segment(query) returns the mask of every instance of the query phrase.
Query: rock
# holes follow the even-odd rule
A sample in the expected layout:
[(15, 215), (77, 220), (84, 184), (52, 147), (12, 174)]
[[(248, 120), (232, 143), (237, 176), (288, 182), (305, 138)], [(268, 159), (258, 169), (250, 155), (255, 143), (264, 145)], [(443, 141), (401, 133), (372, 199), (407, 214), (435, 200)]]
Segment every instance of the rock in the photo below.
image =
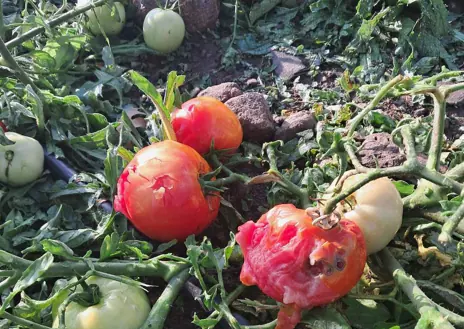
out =
[(273, 119), (275, 123), (277, 126), (281, 126), (285, 120), (286, 118), (287, 117), (280, 115), (275, 115), (277, 114), (273, 115)]
[(232, 98), (225, 103), (238, 117), (242, 126), (245, 140), (253, 142), (262, 143), (272, 140), (275, 132), (275, 126), (269, 106), (266, 100), (262, 94), (255, 92), (248, 92), (236, 97)]
[(390, 135), (387, 133), (376, 133), (366, 137), (358, 154), (360, 157), (361, 164), (372, 169), (376, 167), (376, 158), (378, 163), (381, 168), (397, 166), (402, 164), (407, 159), (404, 155), (400, 153), (400, 149), (393, 142)]
[(199, 93), (198, 96), (208, 96), (213, 97), (221, 101), (221, 102), (225, 102), (231, 98), (236, 97), (242, 95), (242, 92), (238, 84), (233, 82), (227, 82), (221, 84), (209, 87)]
[(292, 78), (297, 74), (306, 68), (306, 67), (299, 58), (285, 53), (276, 51), (272, 51), (272, 57), (273, 65), (276, 66), (275, 71), (280, 78), (284, 80), (288, 80)]
[(183, 17), (187, 31), (191, 33), (199, 32), (203, 32), (209, 28), (214, 28), (219, 16), (220, 10), (220, 0), (179, 0), (179, 5), (181, 16)]
[(252, 79), (248, 79), (246, 82), (246, 85), (249, 87), (254, 87), (258, 85), (258, 83), (259, 83), (257, 79), (251, 78)]
[(447, 103), (451, 105), (456, 105), (460, 103), (463, 103), (464, 105), (464, 90), (459, 90), (449, 95), (447, 99)]
[(299, 132), (310, 129), (314, 129), (317, 122), (315, 116), (311, 112), (307, 111), (299, 111), (288, 116), (284, 121), (281, 126), (277, 128), (275, 135), (275, 140), (282, 140), (285, 142), (290, 140), (296, 137)]

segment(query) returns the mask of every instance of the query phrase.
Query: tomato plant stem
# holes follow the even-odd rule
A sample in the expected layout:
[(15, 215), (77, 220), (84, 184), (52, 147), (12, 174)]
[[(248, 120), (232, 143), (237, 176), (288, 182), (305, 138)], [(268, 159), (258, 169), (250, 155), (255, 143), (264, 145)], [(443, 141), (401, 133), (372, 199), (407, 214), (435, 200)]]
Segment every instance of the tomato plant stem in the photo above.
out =
[(450, 322), (460, 326), (464, 324), (464, 318), (456, 314), (437, 305), (430, 299), (426, 295), (418, 286), (414, 278), (408, 275), (404, 270), (401, 265), (390, 252), (387, 247), (378, 253), (383, 264), (391, 274), (397, 284), (408, 297), (421, 315), (422, 319), (428, 322), (432, 326), (429, 328), (444, 329), (451, 329), (455, 327)]
[(169, 281), (166, 287), (161, 295), (157, 300), (148, 316), (147, 320), (143, 324), (140, 329), (163, 329), (166, 318), (172, 306), (185, 282), (186, 282), (189, 276), (189, 269), (184, 269), (179, 273), (172, 277)]
[(277, 323), (277, 319), (273, 321), (266, 324), (258, 325), (244, 326), (241, 328), (246, 329), (274, 329), (276, 327)]
[(434, 102), (434, 108), (432, 138), (427, 161), (426, 168), (432, 169), (438, 171), (440, 166), (440, 159), (443, 143), (445, 115), (446, 103), (445, 98), (441, 91), (438, 89), (433, 93), (431, 95)]
[(362, 121), (365, 116), (377, 106), (380, 102), (388, 93), (393, 87), (403, 80), (403, 78), (400, 74), (390, 81), (383, 87), (379, 91), (372, 101), (359, 113), (351, 120), (350, 125), (350, 129), (348, 133), (348, 137), (352, 137), (355, 132), (357, 127)]
[(461, 203), (461, 204), (452, 216), (448, 219), (444, 225), (443, 224), (442, 230), (439, 236), (439, 241), (444, 244), (449, 244), (452, 240), (452, 234), (464, 218), (464, 203)]
[(7, 312), (3, 312), (1, 316), (1, 317), (19, 325), (32, 329), (51, 329), (50, 327), (38, 324), (20, 317), (15, 316)]
[(86, 5), (82, 7), (76, 8), (68, 12), (48, 21), (44, 22), (43, 26), (34, 28), (23, 34), (22, 35), (11, 40), (6, 43), (6, 47), (9, 49), (13, 48), (34, 37), (46, 31), (45, 30), (44, 26), (53, 27), (57, 26), (69, 20), (74, 17), (79, 15), (89, 10), (90, 9), (104, 5), (108, 0), (97, 0)]
[[(147, 276), (160, 277), (169, 282), (171, 277), (175, 275), (180, 271), (188, 266), (188, 264), (182, 263), (158, 261), (154, 259), (142, 262), (93, 262), (93, 270), (116, 275), (135, 276)], [(87, 263), (79, 261), (65, 261), (63, 262), (53, 263), (43, 275), (44, 278), (75, 276), (77, 274), (83, 275), (88, 272), (90, 268)], [(32, 262), (16, 256), (4, 251), (0, 250), (0, 263), (11, 267), (17, 270), (23, 270), (30, 266)]]

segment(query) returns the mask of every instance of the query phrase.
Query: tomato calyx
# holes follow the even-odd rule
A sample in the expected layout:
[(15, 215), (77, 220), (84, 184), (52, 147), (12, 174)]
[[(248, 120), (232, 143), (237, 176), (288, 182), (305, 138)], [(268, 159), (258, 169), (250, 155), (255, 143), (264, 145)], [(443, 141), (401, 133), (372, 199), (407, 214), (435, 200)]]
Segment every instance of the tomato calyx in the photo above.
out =
[(336, 211), (331, 212), (333, 213), (327, 214), (323, 214), (321, 210), (317, 208), (311, 207), (310, 207), (305, 210), (307, 215), (313, 218), (312, 224), (313, 226), (317, 226), (325, 230), (329, 230), (332, 229), (337, 226), (341, 219), (341, 215)]

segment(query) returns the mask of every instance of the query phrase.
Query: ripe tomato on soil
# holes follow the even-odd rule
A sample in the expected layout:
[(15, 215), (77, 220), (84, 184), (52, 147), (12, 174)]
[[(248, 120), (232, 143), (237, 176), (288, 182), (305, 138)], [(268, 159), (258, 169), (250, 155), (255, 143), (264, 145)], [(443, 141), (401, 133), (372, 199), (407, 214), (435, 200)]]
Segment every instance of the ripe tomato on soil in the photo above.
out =
[(308, 215), (305, 210), (297, 208), (290, 204), (282, 204), (275, 207), (263, 215), (257, 222), (249, 221), (240, 227), (236, 239), (242, 250), (244, 257), (244, 263), (240, 276), (241, 282), (245, 285), (257, 285), (262, 292), (285, 305), (279, 313), (277, 328), (291, 329), (297, 325), (300, 319), (300, 310), (328, 304), (345, 295), (354, 287), (361, 277), (365, 266), (367, 256), (364, 238), (361, 230), (354, 222), (343, 219), (336, 226), (329, 230), (325, 230), (317, 226), (312, 225), (313, 218)]
[(210, 166), (195, 150), (188, 146), (174, 141), (166, 140), (143, 148), (138, 152), (123, 171), (117, 183), (117, 194), (114, 200), (114, 206), (115, 210), (124, 214), (140, 232), (155, 240), (167, 242), (173, 239), (184, 240), (188, 235), (200, 233), (217, 217), (220, 201), (218, 193), (205, 195), (199, 181), (199, 176), (211, 172)]
[(212, 140), (214, 140), (214, 149), (219, 150), (231, 149), (234, 152), (240, 145), (243, 138), (243, 131), (239, 120), (236, 114), (220, 101), (212, 97), (203, 96), (192, 99), (182, 104), (181, 108), (176, 110), (172, 113), (171, 122), (178, 141), (191, 147), (201, 154), (207, 153), (210, 149)]

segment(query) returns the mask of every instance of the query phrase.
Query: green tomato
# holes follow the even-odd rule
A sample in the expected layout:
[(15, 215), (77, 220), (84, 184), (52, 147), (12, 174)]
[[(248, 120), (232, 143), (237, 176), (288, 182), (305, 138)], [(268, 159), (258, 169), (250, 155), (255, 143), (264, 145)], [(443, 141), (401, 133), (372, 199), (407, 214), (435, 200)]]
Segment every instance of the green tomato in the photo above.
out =
[(143, 26), (143, 33), (145, 42), (147, 46), (161, 53), (166, 54), (174, 51), (179, 48), (182, 43), (185, 36), (185, 25), (181, 16), (172, 10), (168, 9), (154, 8), (146, 15)]
[[(100, 28), (100, 25), (106, 35), (118, 35), (122, 30), (125, 24), (126, 19), (126, 15), (125, 8), (123, 4), (119, 2), (114, 2), (113, 5), (107, 4), (89, 10), (85, 13), (88, 18), (87, 26), (93, 35), (102, 35)], [(78, 0), (78, 6), (82, 6), (88, 4), (91, 0)], [(117, 11), (112, 15), (113, 8), (115, 7)]]
[(6, 132), (5, 135), (7, 138), (16, 143), (11, 145), (0, 145), (0, 182), (16, 187), (28, 184), (39, 178), (44, 170), (44, 151), (40, 143), (33, 138), (12, 132)]
[[(146, 294), (141, 288), (133, 286), (117, 281), (99, 277), (91, 277), (85, 281), (88, 284), (95, 284), (99, 286), (101, 297), (99, 304), (88, 307), (82, 306), (78, 303), (72, 302), (68, 305), (65, 311), (65, 324), (67, 329), (139, 329), (146, 320), (151, 309), (149, 300)], [(63, 302), (66, 296), (61, 296), (53, 306), (52, 314), (53, 316), (53, 328), (59, 328), (59, 303)], [(82, 291), (82, 287), (78, 286), (75, 291)]]

